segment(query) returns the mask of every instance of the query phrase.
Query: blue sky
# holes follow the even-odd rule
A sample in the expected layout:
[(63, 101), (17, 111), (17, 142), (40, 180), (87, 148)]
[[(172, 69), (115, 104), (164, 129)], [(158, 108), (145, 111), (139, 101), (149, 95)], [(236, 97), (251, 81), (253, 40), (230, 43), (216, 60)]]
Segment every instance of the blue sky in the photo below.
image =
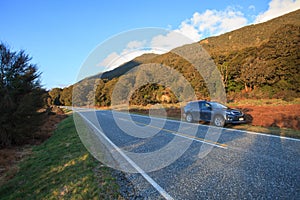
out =
[[(0, 41), (4, 42), (13, 50), (23, 49), (34, 58), (32, 62), (37, 64), (42, 74), (41, 80), (45, 88), (64, 87), (75, 82), (81, 67), (85, 60), (98, 45), (120, 33), (139, 28), (156, 27), (179, 32), (186, 35), (195, 41), (214, 35), (220, 34), (249, 24), (258, 23), (300, 8), (299, 0), (286, 0), (228, 1), (212, 0), (208, 1), (200, 0), (153, 0), (149, 1), (133, 0), (122, 1), (118, 0), (89, 0), (85, 1), (73, 0), (0, 0), (0, 6), (1, 10), (0, 15), (1, 22), (0, 31)], [(102, 64), (106, 64), (104, 59)]]

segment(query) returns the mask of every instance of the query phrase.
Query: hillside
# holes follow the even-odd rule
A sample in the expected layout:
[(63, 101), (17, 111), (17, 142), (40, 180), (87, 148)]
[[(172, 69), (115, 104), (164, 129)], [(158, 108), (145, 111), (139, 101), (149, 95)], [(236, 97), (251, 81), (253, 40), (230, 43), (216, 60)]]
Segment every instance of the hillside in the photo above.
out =
[(268, 41), (275, 31), (288, 24), (296, 26), (300, 26), (300, 10), (298, 10), (260, 24), (250, 25), (215, 37), (209, 37), (211, 38), (204, 39), (199, 42), (204, 48), (212, 54), (228, 53), (228, 52), (240, 50), (251, 47), (257, 47)]
[[(214, 62), (220, 71), (227, 95), (227, 99), (232, 100), (243, 98), (277, 98), (289, 100), (300, 96), (300, 10), (296, 11), (260, 24), (251, 25), (218, 36), (205, 39), (197, 42), (204, 47), (211, 56)], [(192, 49), (195, 44), (182, 46), (162, 55), (148, 54), (143, 55), (132, 60), (111, 71), (105, 72), (86, 79), (75, 85), (76, 95), (75, 99), (82, 105), (91, 104), (101, 106), (109, 106), (111, 103), (111, 97), (115, 85), (122, 76), (124, 87), (130, 88), (136, 83), (138, 77), (129, 74), (124, 76), (126, 72), (142, 64), (163, 65), (170, 67), (180, 73), (192, 86), (198, 99), (210, 98), (206, 83), (200, 73), (195, 69), (193, 65), (176, 53), (180, 51), (186, 54), (195, 54), (193, 60), (200, 60)], [(140, 105), (153, 104), (162, 102), (171, 103), (178, 102), (181, 97), (177, 97), (166, 86), (158, 84), (147, 84), (131, 92), (130, 103)], [(180, 87), (180, 81), (175, 81), (174, 85)], [(152, 72), (162, 77), (154, 68)], [(204, 67), (207, 63), (198, 63)], [(146, 78), (146, 72), (143, 76)], [(120, 97), (124, 95), (119, 94)]]
[(145, 63), (150, 60), (157, 56), (157, 54), (144, 54), (138, 57), (137, 57), (130, 61), (125, 63), (118, 67), (112, 70), (97, 74), (97, 75), (88, 78), (92, 79), (96, 78), (107, 79), (111, 80), (111, 79), (119, 77), (135, 67), (141, 64)]

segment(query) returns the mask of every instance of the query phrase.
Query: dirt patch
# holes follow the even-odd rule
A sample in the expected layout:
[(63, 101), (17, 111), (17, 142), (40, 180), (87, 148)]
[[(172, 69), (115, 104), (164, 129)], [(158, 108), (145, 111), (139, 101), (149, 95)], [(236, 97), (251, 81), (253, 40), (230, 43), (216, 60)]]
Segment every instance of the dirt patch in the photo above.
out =
[(35, 136), (32, 141), (31, 144), (35, 145), (39, 145), (40, 144), (50, 137), (55, 129), (56, 129), (59, 122), (60, 122), (67, 117), (66, 116), (61, 110), (57, 112), (53, 112), (52, 110), (51, 114), (45, 114), (44, 121), (42, 125), (38, 130), (35, 135)]
[(33, 138), (27, 142), (28, 144), (21, 146), (13, 146), (6, 148), (0, 149), (0, 186), (4, 184), (8, 180), (12, 178), (18, 171), (18, 163), (26, 157), (31, 154), (32, 146), (40, 144), (50, 137), (57, 126), (57, 124), (67, 117), (62, 110), (56, 107), (50, 108), (52, 109), (43, 111), (44, 120)]
[(0, 186), (2, 185), (8, 180), (14, 177), (14, 175), (18, 172), (19, 168), (18, 167), (18, 163), (27, 156), (31, 154), (31, 146), (30, 146), (26, 145), (28, 146), (18, 147), (13, 147), (2, 149), (0, 149)]

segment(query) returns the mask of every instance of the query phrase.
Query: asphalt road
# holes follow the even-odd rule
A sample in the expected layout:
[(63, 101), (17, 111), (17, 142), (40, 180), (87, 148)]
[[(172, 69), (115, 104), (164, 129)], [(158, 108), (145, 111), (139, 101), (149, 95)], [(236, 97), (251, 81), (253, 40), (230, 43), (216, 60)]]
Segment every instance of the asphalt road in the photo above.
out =
[[(100, 157), (112, 167), (127, 171), (126, 176), (129, 182), (133, 185), (135, 192), (135, 197), (139, 199), (300, 199), (300, 140), (229, 129), (222, 129), (214, 127), (171, 120), (165, 120), (137, 115), (130, 115), (123, 113), (108, 111), (89, 112), (85, 111), (80, 113), (85, 122), (98, 137), (99, 141), (107, 148), (105, 155)], [(114, 162), (107, 161), (109, 154), (113, 155)]]

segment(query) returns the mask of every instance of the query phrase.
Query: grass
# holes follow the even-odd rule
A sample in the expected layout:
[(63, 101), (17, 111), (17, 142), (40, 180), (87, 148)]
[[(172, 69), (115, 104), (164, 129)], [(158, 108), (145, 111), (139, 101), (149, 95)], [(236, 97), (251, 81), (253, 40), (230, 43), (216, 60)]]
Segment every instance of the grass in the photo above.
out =
[(115, 179), (111, 175), (110, 169), (102, 165), (89, 154), (81, 142), (77, 134), (74, 123), (73, 118), (70, 116), (59, 124), (58, 128), (48, 140), (42, 144), (32, 148), (32, 154), (26, 159), (20, 163), (20, 169), (16, 176), (0, 187), (0, 199), (120, 199), (119, 189)]

